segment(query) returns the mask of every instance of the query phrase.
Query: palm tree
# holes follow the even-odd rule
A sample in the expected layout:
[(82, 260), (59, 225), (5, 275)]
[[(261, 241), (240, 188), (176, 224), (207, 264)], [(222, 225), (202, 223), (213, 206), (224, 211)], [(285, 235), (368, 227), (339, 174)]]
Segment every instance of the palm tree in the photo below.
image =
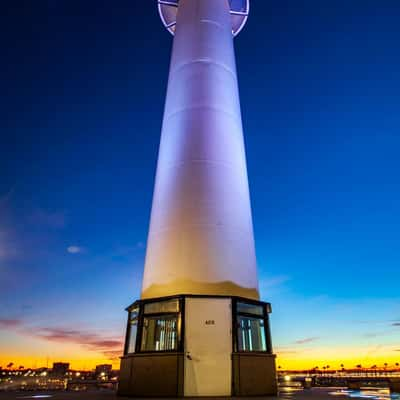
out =
[(342, 373), (346, 372), (345, 371), (344, 364), (343, 363), (341, 364), (340, 365)]

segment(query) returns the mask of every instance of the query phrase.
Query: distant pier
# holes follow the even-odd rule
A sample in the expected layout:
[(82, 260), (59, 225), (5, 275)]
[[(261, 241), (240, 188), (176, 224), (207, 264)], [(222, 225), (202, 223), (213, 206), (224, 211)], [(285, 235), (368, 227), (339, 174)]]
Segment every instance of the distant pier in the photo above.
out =
[(329, 376), (284, 374), (280, 374), (279, 380), (280, 386), (286, 386), (297, 385), (304, 388), (319, 387), (345, 387), (352, 390), (358, 390), (366, 388), (388, 388), (393, 393), (400, 393), (400, 376), (384, 376), (380, 375), (374, 376), (367, 375), (361, 376), (351, 376), (329, 375)]

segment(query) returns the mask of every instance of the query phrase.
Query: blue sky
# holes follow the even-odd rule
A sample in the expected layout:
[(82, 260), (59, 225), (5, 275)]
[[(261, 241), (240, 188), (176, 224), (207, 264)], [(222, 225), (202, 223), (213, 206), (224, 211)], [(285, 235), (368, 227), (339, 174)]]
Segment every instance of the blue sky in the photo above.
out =
[[(37, 351), (51, 358), (68, 357), (49, 345), (66, 338), (78, 360), (82, 346), (97, 359), (117, 351), (125, 326), (125, 307), (139, 295), (172, 37), (162, 28), (154, 2), (58, 1), (8, 2), (2, 17), (2, 64), (0, 173), (0, 353), (10, 355)], [(329, 4), (314, 0), (273, 2), (252, 0), (249, 22), (235, 40), (262, 299), (273, 302), (273, 339), (283, 364), (296, 365), (298, 359), (320, 362), (320, 355), (336, 351), (337, 357), (344, 357), (351, 347), (352, 360), (379, 360), (380, 355), (395, 360), (400, 336), (400, 254), (400, 193), (399, 32), (400, 5), (395, 1), (336, 1)], [(99, 336), (97, 348), (86, 336), (94, 333)]]

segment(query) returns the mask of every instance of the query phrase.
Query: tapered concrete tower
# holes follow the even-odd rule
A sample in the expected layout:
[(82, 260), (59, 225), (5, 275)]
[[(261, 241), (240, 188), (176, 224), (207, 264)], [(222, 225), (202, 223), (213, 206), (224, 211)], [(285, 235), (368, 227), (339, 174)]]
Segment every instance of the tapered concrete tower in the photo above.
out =
[(249, 10), (249, 0), (158, 0), (158, 6), (163, 22), (174, 38), (152, 208), (141, 297), (127, 309), (129, 313), (125, 352), (121, 363), (120, 394), (135, 396), (218, 396), (275, 394), (275, 360), (272, 350), (268, 317), (271, 305), (259, 301), (258, 283), (250, 201), (234, 51), (233, 38), (244, 26)]
[(172, 295), (181, 293), (235, 295), (258, 299), (258, 286), (252, 222), (240, 108), (233, 43), (231, 15), (228, 0), (180, 0), (178, 8), (161, 2), (162, 15), (166, 15), (171, 7), (178, 11), (168, 85), (151, 218), (142, 294), (143, 298)]

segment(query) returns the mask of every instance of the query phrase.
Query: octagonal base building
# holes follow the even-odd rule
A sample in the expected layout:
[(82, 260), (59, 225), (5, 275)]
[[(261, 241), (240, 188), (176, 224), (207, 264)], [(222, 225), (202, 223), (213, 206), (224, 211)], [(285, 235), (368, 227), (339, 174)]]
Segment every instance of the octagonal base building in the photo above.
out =
[(275, 358), (272, 350), (269, 320), (270, 304), (259, 300), (257, 271), (249, 190), (233, 41), (246, 22), (249, 11), (249, 0), (157, 0), (162, 21), (174, 37), (148, 239), (141, 298), (128, 307), (128, 319), (124, 354), (122, 358), (118, 393), (123, 396), (140, 397), (249, 396), (273, 395), (277, 393)]

